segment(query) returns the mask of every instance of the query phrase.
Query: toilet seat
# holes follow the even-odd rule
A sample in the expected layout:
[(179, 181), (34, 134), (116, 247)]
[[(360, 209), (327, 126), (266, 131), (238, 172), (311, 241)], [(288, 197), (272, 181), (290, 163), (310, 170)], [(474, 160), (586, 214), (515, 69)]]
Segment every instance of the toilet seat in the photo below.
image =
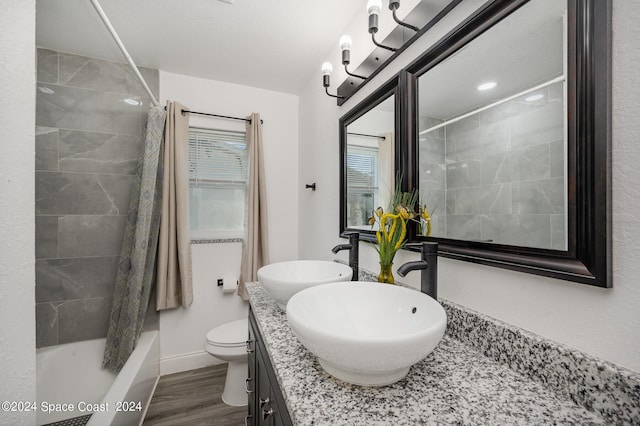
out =
[(209, 331), (206, 337), (208, 346), (209, 345), (222, 348), (232, 348), (245, 347), (248, 334), (248, 319), (242, 319), (240, 320), (232, 321), (219, 326)]

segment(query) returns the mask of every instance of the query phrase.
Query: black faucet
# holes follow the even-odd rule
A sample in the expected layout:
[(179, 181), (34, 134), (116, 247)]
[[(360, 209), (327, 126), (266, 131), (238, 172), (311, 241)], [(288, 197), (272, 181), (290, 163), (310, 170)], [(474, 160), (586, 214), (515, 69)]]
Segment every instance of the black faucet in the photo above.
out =
[(357, 232), (348, 233), (349, 237), (349, 244), (340, 244), (334, 247), (330, 250), (335, 254), (342, 250), (349, 250), (349, 265), (352, 269), (353, 273), (352, 277), (352, 281), (358, 281), (359, 271), (359, 264), (358, 266), (359, 258), (359, 233)]
[(402, 277), (405, 277), (408, 272), (415, 270), (421, 270), (421, 291), (426, 294), (437, 300), (437, 260), (438, 242), (423, 242), (421, 248), (421, 260), (408, 262), (400, 266), (397, 270), (398, 274)]

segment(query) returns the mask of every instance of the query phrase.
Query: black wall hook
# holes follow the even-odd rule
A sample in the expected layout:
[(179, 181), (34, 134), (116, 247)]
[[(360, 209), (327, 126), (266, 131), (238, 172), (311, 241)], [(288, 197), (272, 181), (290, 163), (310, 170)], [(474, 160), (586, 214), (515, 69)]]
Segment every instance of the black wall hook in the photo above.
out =
[(309, 188), (313, 190), (314, 192), (316, 189), (316, 184), (315, 182), (311, 184), (306, 184), (305, 187), (306, 189), (310, 189)]

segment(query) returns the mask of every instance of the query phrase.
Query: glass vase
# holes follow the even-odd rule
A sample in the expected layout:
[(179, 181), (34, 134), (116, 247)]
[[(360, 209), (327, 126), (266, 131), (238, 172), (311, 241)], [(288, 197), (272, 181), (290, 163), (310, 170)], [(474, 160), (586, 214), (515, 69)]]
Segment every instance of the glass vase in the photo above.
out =
[(378, 282), (382, 283), (393, 284), (394, 284), (394, 279), (392, 271), (392, 267), (393, 263), (386, 263), (380, 262), (380, 272), (378, 276)]

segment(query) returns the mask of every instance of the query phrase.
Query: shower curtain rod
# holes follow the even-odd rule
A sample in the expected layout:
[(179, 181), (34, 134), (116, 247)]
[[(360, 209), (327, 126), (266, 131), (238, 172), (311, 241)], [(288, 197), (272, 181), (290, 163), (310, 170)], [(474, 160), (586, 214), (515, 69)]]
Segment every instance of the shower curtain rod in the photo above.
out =
[(385, 136), (381, 136), (365, 134), (359, 133), (347, 132), (348, 135), (352, 135), (357, 136), (374, 138), (386, 140), (386, 138)]
[[(185, 110), (184, 109), (180, 111), (183, 115), (186, 114), (193, 114), (207, 116), (236, 120), (243, 121), (251, 123), (251, 119), (247, 118), (236, 117), (216, 114), (200, 112), (195, 111)], [(261, 124), (264, 124), (264, 122), (261, 118)], [(165, 109), (166, 111), (166, 106)]]
[[(104, 24), (116, 43), (118, 47), (131, 67), (135, 75), (142, 85), (150, 98), (155, 107), (159, 105), (158, 99), (156, 99), (141, 73), (122, 42), (100, 4), (98, 0), (90, 0), (93, 6)], [(183, 110), (180, 113), (185, 114), (185, 113), (216, 117), (251, 122), (251, 119), (227, 116), (215, 114)], [(261, 118), (261, 124), (265, 123)]]
[(564, 74), (538, 85), (502, 99), (469, 112), (468, 112), (426, 129), (419, 132), (420, 136), (446, 126), (486, 110), (502, 104), (515, 99), (524, 95), (530, 93), (561, 81), (565, 80)]
[(155, 97), (139, 70), (111, 24), (107, 16), (98, 1), (99, 0), (90, 0), (93, 6), (104, 24), (116, 43), (118, 47), (131, 67), (135, 75), (142, 85), (149, 96), (154, 106), (158, 106), (159, 102)]

